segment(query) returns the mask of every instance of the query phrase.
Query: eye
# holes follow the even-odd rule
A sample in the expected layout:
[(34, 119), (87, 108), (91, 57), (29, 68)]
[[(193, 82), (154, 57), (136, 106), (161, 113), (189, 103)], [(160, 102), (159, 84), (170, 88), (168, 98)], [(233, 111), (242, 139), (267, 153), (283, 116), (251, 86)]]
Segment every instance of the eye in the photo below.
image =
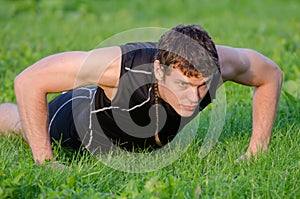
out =
[(178, 85), (181, 87), (185, 87), (189, 84), (185, 82), (180, 82), (182, 81), (178, 82)]

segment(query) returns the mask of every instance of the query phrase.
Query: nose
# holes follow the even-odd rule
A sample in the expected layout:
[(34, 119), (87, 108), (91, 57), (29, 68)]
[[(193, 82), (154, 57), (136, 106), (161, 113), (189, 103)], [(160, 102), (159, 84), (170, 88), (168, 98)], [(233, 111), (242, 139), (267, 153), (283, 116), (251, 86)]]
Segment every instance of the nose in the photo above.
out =
[(199, 92), (197, 87), (193, 87), (192, 86), (191, 91), (188, 96), (189, 96), (189, 100), (190, 100), (192, 104), (197, 104), (199, 100), (200, 96), (199, 98)]

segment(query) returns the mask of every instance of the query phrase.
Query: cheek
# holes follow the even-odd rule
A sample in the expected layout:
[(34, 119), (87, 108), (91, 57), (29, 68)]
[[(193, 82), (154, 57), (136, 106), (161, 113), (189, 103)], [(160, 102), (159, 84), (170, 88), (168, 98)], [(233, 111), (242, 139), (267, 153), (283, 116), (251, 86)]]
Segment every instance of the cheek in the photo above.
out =
[(174, 105), (178, 103), (181, 98), (182, 94), (183, 93), (178, 90), (178, 89), (173, 87), (169, 85), (168, 87), (164, 86), (161, 87), (161, 93), (160, 93), (162, 98), (167, 102), (172, 105)]
[(174, 101), (172, 102), (177, 101), (178, 101), (179, 98), (180, 100), (179, 92), (176, 91), (176, 89), (175, 89), (170, 88), (166, 89), (166, 96), (168, 97), (169, 101)]
[(198, 88), (198, 91), (200, 99), (204, 98), (204, 97), (208, 91), (208, 88), (205, 86), (201, 86), (203, 87)]
[(183, 89), (177, 86), (172, 86), (174, 87), (171, 87), (167, 90), (169, 90), (169, 94), (173, 96), (175, 98), (176, 98), (177, 101), (180, 101), (186, 94), (187, 96), (188, 91), (187, 89)]

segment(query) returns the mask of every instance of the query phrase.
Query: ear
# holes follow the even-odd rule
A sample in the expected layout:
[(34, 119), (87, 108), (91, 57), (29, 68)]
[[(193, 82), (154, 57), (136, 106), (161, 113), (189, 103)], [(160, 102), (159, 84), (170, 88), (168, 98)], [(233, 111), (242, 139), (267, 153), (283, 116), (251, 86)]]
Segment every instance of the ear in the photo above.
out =
[(164, 73), (161, 66), (160, 67), (160, 63), (159, 60), (155, 60), (154, 63), (154, 72), (155, 78), (159, 81), (163, 80), (164, 74)]

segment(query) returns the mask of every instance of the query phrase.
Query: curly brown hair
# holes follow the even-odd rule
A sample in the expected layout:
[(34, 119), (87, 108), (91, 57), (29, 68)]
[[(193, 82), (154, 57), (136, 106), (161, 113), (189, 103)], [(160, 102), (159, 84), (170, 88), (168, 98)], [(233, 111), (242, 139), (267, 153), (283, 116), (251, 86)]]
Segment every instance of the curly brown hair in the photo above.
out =
[(214, 43), (211, 38), (205, 30), (199, 26), (194, 24), (192, 25), (179, 25), (175, 27), (163, 34), (158, 44), (158, 48), (156, 56), (156, 59), (160, 61), (162, 67), (166, 75), (168, 73), (171, 67), (175, 68), (179, 68), (183, 73), (185, 75), (189, 77), (196, 77), (200, 76), (207, 77), (216, 73), (220, 72), (219, 60), (215, 44)]

